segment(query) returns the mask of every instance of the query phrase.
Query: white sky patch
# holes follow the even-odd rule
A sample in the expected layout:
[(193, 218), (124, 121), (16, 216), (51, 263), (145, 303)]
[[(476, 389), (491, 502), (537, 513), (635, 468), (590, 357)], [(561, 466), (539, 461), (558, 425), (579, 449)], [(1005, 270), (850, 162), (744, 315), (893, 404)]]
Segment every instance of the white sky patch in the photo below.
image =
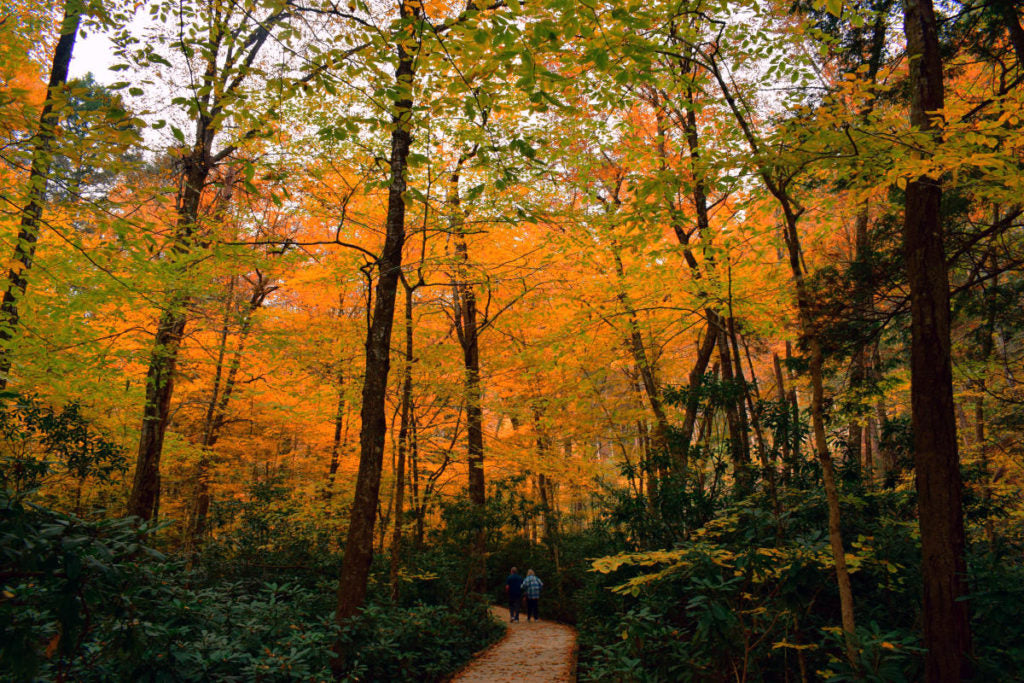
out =
[[(76, 41), (69, 70), (69, 77), (74, 78), (82, 77), (91, 72), (98, 83), (109, 84), (123, 79), (123, 75), (119, 78), (117, 73), (110, 70), (111, 67), (123, 61), (116, 54), (114, 45), (106, 32), (83, 26)], [(136, 37), (141, 38), (145, 35), (146, 29), (154, 23), (149, 11), (136, 11), (130, 22), (126, 26), (129, 33)]]
[(72, 78), (84, 77), (87, 73), (92, 73), (97, 82), (104, 83), (111, 83), (115, 74), (108, 69), (117, 62), (114, 52), (114, 46), (104, 34), (92, 33), (83, 38), (79, 37), (75, 44), (74, 51), (68, 75)]

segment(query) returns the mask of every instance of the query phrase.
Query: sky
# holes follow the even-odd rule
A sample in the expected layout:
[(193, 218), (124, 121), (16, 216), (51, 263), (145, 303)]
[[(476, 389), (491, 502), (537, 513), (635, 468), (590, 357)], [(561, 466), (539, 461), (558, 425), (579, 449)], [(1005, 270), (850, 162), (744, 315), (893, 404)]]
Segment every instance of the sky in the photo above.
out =
[(113, 81), (114, 72), (109, 71), (109, 67), (114, 64), (113, 46), (103, 34), (92, 33), (83, 38), (79, 37), (75, 45), (69, 75), (72, 78), (82, 77), (87, 73), (91, 72), (97, 81), (105, 84)]

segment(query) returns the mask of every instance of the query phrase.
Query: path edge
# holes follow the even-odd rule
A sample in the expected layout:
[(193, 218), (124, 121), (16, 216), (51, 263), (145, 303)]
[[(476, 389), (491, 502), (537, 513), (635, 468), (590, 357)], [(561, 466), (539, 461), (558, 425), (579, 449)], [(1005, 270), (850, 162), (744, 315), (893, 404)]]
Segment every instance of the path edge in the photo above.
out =
[[(439, 683), (449, 683), (469, 668), (480, 658), (492, 650), (500, 646), (509, 636), (509, 631), (508, 624), (502, 620), (489, 609), (488, 614), (490, 619), (504, 627), (503, 635), (498, 639), (479, 651), (474, 653), (471, 657), (462, 667), (443, 678), (439, 679)], [(573, 666), (575, 672), (575, 659)], [(495, 605), (495, 607), (500, 607), (500, 605)]]
[(577, 683), (578, 679), (579, 644), (579, 631), (577, 627), (569, 626), (573, 629), (575, 636), (573, 640), (573, 647), (570, 655), (571, 661), (569, 677), (570, 683)]

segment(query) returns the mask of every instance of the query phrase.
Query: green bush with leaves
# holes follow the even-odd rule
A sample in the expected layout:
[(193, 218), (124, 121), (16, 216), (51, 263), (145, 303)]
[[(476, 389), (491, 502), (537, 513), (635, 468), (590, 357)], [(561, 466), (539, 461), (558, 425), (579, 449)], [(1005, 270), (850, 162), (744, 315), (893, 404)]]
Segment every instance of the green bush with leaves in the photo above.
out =
[[(332, 618), (334, 575), (303, 576), (301, 581), (217, 580), (209, 582), (145, 545), (154, 529), (126, 520), (89, 522), (27, 504), (6, 495), (0, 498), (0, 625), (0, 667), (10, 680), (266, 681), (325, 680), (330, 677), (331, 647), (340, 633)], [(351, 680), (440, 680), (501, 634), (503, 627), (487, 618), (485, 605), (475, 602), (399, 606), (373, 600), (340, 634), (353, 656), (345, 658)]]

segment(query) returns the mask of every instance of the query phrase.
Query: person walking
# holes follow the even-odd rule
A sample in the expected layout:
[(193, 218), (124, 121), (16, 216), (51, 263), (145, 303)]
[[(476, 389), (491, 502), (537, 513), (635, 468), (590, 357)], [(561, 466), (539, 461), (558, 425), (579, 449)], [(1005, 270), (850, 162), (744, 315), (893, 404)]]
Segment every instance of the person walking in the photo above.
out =
[(512, 567), (509, 575), (506, 580), (505, 589), (508, 601), (510, 616), (510, 622), (518, 622), (522, 597), (522, 587), (524, 579), (517, 572), (517, 567)]
[(522, 590), (525, 594), (526, 598), (528, 622), (532, 620), (539, 620), (539, 602), (540, 594), (543, 583), (535, 574), (533, 569), (529, 569), (525, 578), (522, 582)]

